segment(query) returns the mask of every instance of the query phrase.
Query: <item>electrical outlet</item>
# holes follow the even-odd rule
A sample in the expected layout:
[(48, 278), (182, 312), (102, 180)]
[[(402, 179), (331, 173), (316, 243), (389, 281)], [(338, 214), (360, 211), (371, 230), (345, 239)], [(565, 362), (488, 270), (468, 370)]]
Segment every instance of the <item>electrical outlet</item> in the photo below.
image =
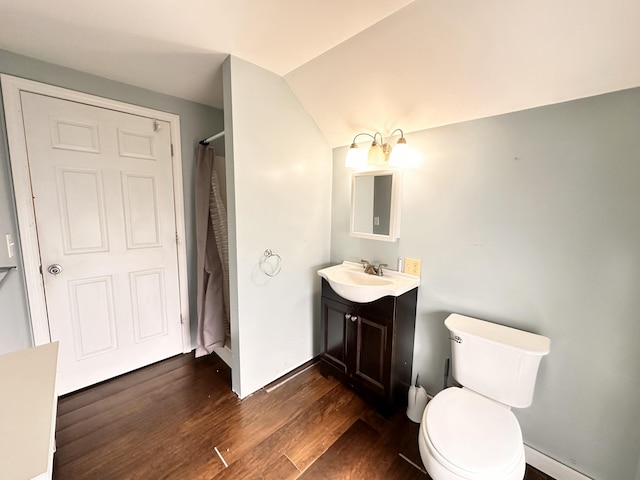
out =
[(413, 275), (420, 276), (421, 268), (421, 259), (416, 259), (405, 257), (404, 262), (404, 273)]

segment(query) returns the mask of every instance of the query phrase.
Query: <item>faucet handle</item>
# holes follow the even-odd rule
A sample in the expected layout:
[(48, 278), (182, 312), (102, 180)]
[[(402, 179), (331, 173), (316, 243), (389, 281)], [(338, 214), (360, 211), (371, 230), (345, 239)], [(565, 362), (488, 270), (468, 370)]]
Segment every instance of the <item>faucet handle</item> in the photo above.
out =
[(383, 272), (382, 267), (388, 267), (388, 264), (380, 263), (382, 264), (379, 264), (376, 270), (378, 276), (383, 276)]
[(369, 261), (367, 260), (361, 259), (361, 263), (363, 266), (367, 266), (370, 265)]

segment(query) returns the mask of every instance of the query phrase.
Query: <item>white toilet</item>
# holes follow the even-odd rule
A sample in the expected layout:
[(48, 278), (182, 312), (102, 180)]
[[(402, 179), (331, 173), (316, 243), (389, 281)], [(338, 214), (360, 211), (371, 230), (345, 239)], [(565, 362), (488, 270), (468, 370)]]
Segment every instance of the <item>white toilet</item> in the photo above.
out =
[(451, 314), (444, 322), (450, 333), (452, 352), (452, 375), (463, 387), (451, 387), (440, 392), (428, 403), (422, 418), (419, 434), (419, 447), (422, 460), (430, 476), (435, 480), (520, 480), (524, 478), (526, 464), (521, 429), (510, 407), (523, 408), (531, 405), (540, 358), (549, 353), (550, 340), (546, 337), (457, 314)]

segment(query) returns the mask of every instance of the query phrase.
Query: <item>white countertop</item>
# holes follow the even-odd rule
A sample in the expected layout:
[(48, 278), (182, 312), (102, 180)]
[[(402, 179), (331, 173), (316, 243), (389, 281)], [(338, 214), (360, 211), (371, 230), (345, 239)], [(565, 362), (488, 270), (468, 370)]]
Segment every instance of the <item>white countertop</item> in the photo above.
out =
[(3, 479), (40, 479), (51, 478), (54, 446), (55, 423), (57, 408), (57, 396), (55, 392), (55, 385), (58, 350), (58, 343), (56, 342), (0, 356), (0, 470)]

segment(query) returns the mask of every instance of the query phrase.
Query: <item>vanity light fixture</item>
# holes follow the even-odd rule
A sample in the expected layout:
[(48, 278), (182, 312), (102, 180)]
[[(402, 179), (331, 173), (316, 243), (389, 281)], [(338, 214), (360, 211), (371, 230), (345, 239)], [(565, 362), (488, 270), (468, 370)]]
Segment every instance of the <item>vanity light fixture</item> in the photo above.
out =
[[(358, 168), (368, 166), (383, 166), (386, 164), (393, 166), (403, 166), (409, 161), (410, 153), (403, 131), (400, 129), (395, 129), (388, 137), (386, 143), (379, 131), (372, 134), (364, 132), (356, 135), (347, 153), (344, 165), (348, 168)], [(367, 153), (360, 149), (355, 141), (361, 135), (372, 137), (372, 143)], [(401, 134), (394, 148), (388, 143), (390, 138), (394, 136), (397, 131)]]

